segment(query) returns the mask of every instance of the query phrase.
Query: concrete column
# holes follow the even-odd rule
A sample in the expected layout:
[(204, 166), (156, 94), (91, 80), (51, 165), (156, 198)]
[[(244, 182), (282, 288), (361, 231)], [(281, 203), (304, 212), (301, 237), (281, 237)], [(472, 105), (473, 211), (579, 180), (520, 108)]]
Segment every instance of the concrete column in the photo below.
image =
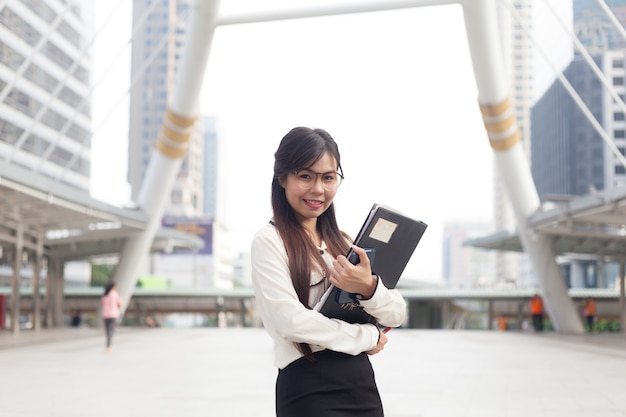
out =
[(49, 259), (47, 279), (46, 300), (46, 323), (48, 328), (54, 327), (54, 316), (55, 304), (57, 301), (55, 296), (56, 292), (57, 283), (56, 272), (56, 263), (57, 263), (55, 259)]
[(626, 281), (626, 258), (622, 258), (619, 262), (619, 317), (620, 315), (619, 326), (621, 333), (626, 333), (626, 295), (625, 297), (626, 288), (624, 288), (624, 281)]
[(244, 297), (240, 299), (241, 311), (241, 323), (242, 327), (249, 327), (246, 321), (247, 313), (248, 315), (247, 301)]
[(63, 262), (58, 258), (49, 258), (48, 263), (48, 271), (46, 295), (46, 323), (48, 327), (59, 327), (63, 325)]
[(447, 328), (448, 327), (450, 323), (451, 313), (452, 308), (451, 307), (451, 302), (449, 301), (444, 300), (443, 302), (442, 300), (442, 310), (441, 314), (442, 318), (443, 328)]
[(427, 301), (419, 300), (413, 300), (409, 302), (409, 328), (418, 329), (426, 329), (431, 328), (430, 324), (432, 320), (431, 314), (431, 310)]
[(44, 315), (43, 319), (45, 326), (49, 328), (52, 327), (52, 299), (51, 295), (53, 292), (54, 281), (53, 278), (53, 271), (54, 261), (50, 258), (48, 258), (47, 267), (47, 278), (45, 284), (45, 291), (43, 299), (43, 303)]
[(40, 287), (41, 273), (43, 254), (43, 233), (40, 233), (37, 239), (37, 248), (32, 261), (33, 275), (33, 291), (32, 295), (33, 315), (33, 330), (38, 332), (41, 328), (41, 300)]
[(64, 323), (63, 319), (64, 303), (64, 261), (59, 260), (56, 266), (55, 277), (56, 282), (54, 294), (55, 301), (54, 305), (53, 316), (53, 327), (62, 327)]
[(602, 256), (598, 256), (598, 258), (596, 262), (596, 286), (599, 288), (605, 288), (606, 286), (604, 276), (605, 262)]
[(10, 314), (11, 318), (11, 332), (14, 334), (18, 334), (20, 329), (19, 323), (20, 315), (20, 298), (21, 276), (23, 245), (23, 227), (20, 222), (15, 229), (16, 235), (16, 240), (14, 248), (13, 257), (12, 295), (11, 300)]
[(487, 319), (488, 322), (487, 325), (488, 330), (493, 330), (493, 324), (494, 316), (493, 312), (494, 310), (494, 305), (493, 307), (494, 301), (490, 299), (486, 301), (488, 304)]
[(585, 288), (585, 282), (586, 270), (582, 266), (581, 262), (573, 259), (570, 263), (570, 283), (572, 288)]

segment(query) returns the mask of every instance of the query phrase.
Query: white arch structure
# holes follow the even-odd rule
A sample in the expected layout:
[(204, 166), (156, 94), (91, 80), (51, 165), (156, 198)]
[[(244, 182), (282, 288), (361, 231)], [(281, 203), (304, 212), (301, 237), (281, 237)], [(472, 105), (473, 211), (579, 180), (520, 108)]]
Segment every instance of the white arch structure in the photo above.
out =
[(158, 152), (153, 153), (137, 203), (150, 217), (149, 225), (141, 235), (130, 238), (125, 244), (115, 276), (125, 306), (131, 298), (141, 260), (147, 256), (149, 247), (160, 224), (167, 198), (187, 149), (189, 137), (197, 115), (198, 99), (215, 30), (217, 26), (388, 10), (459, 3), (463, 10), (471, 58), (478, 88), (478, 99), (489, 142), (494, 152), (496, 163), (508, 193), (518, 225), (518, 229), (524, 249), (528, 253), (536, 274), (547, 311), (557, 331), (571, 333), (583, 333), (583, 326), (560, 273), (550, 237), (534, 233), (527, 225), (526, 218), (539, 208), (540, 202), (520, 140), (520, 133), (510, 99), (510, 88), (502, 60), (495, 0), (388, 0), (356, 1), (351, 4), (333, 5), (237, 15), (225, 17), (219, 17), (219, 0), (196, 0), (193, 6), (187, 39), (173, 92), (157, 142)]

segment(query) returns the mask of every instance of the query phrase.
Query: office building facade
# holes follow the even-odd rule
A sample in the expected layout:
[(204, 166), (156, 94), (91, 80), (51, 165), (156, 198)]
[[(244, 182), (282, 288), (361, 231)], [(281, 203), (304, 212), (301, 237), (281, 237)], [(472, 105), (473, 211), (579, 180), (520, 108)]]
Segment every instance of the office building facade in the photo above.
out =
[[(172, 94), (178, 65), (183, 50), (187, 19), (191, 4), (191, 0), (133, 0), (133, 40), (132, 47), (129, 135), (128, 179), (131, 189), (131, 198), (136, 201), (141, 189), (149, 161), (162, 125), (168, 102), (168, 97)], [(194, 132), (191, 136), (187, 153), (183, 160), (175, 185), (171, 191), (165, 211), (167, 215), (186, 216), (203, 215), (203, 153), (202, 123), (196, 123)]]
[[(623, 103), (619, 103), (615, 96), (624, 101), (626, 70), (626, 41), (596, 2), (574, 0), (574, 30), (581, 43), (593, 60), (593, 66), (587, 61), (579, 50), (564, 74), (594, 118), (608, 136), (609, 146), (560, 82), (555, 82), (537, 102), (532, 111), (532, 144), (533, 150), (532, 173), (541, 199), (556, 202), (603, 190), (626, 185), (626, 169), (615, 150), (624, 157), (626, 149), (626, 120)], [(569, 287), (610, 287), (615, 285), (616, 265), (595, 257), (570, 256), (561, 258), (564, 279)], [(626, 22), (626, 7), (623, 1), (608, 2), (612, 12), (622, 23)], [(604, 85), (592, 67), (597, 67), (608, 84)]]
[[(535, 150), (532, 161), (532, 172), (540, 197), (572, 195), (579, 196), (597, 190), (626, 185), (626, 169), (612, 148), (607, 146), (600, 135), (560, 82), (555, 81), (535, 105), (532, 112), (533, 127), (532, 146)], [(609, 88), (624, 101), (626, 77), (626, 40), (595, 1), (574, 0), (574, 30), (584, 48), (592, 58), (595, 65), (608, 83), (609, 87), (604, 86), (592, 67), (578, 50), (564, 74), (581, 99), (620, 153), (624, 155), (626, 147), (626, 118), (623, 104), (616, 101)], [(622, 25), (626, 22), (626, 1), (608, 1), (611, 11), (620, 21)]]
[(91, 9), (82, 7), (80, 2), (71, 2), (56, 0), (24, 0), (0, 3), (0, 158), (81, 191), (89, 192), (90, 182), (91, 136), (92, 124), (90, 102), (90, 86), (91, 58), (86, 47), (91, 37)]
[(494, 252), (483, 249), (463, 246), (463, 242), (491, 233), (491, 225), (487, 222), (466, 221), (462, 222), (450, 222), (443, 225), (443, 263), (442, 268), (444, 281), (449, 288), (483, 288), (492, 287), (500, 284), (494, 280)]
[[(613, 182), (608, 182), (610, 174), (606, 168), (604, 142), (561, 83), (556, 80), (533, 108), (533, 135), (532, 144), (534, 151), (532, 159), (532, 174), (541, 200), (552, 200), (570, 196), (580, 196), (596, 190), (602, 190)], [(606, 102), (604, 88), (585, 60), (581, 56), (577, 56), (563, 73), (576, 90), (598, 122), (614, 132), (617, 122), (611, 119), (615, 112), (610, 110), (611, 106), (605, 108)], [(605, 57), (601, 55), (594, 60), (600, 69), (604, 71)]]
[[(565, 26), (571, 26), (572, 5), (570, 0), (553, 2), (549, 5), (531, 0), (505, 0), (497, 3), (499, 23), (505, 68), (508, 74), (511, 88), (511, 98), (522, 140), (522, 145), (530, 165), (533, 153), (531, 109), (536, 99), (555, 77), (551, 66), (561, 69), (565, 68), (573, 56), (570, 38), (558, 31), (554, 15), (563, 20)], [(513, 282), (517, 288), (532, 288), (537, 285), (534, 273), (527, 255), (508, 252), (496, 252), (495, 271), (497, 280), (501, 282)], [(505, 188), (497, 170), (494, 174), (494, 227), (496, 231), (516, 232), (517, 223)], [(551, 63), (547, 63), (542, 54), (538, 50), (538, 45), (550, 56)], [(540, 40), (541, 45), (535, 43), (536, 38)]]
[[(597, 190), (626, 185), (626, 169), (618, 157), (602, 138), (560, 83), (555, 83), (537, 103), (533, 110), (533, 146), (537, 151), (533, 158), (533, 174), (540, 196), (544, 198), (551, 195), (583, 195)], [(576, 86), (578, 94), (613, 142), (619, 152), (624, 156), (626, 147), (626, 118), (622, 107), (602, 85), (596, 75), (581, 56), (577, 56), (565, 72), (572, 85)], [(624, 91), (626, 52), (622, 50), (611, 50), (595, 56), (594, 61), (617, 94), (623, 99)]]
[[(579, 40), (589, 53), (594, 54), (605, 51), (622, 49), (626, 48), (626, 40), (619, 29), (613, 23), (608, 15), (599, 5), (597, 0), (573, 0), (573, 9), (574, 31)], [(611, 12), (617, 19), (620, 23), (626, 22), (626, 0), (605, 0), (605, 3), (609, 8)]]
[[(226, 228), (221, 221), (222, 217), (220, 206), (221, 162), (217, 119), (204, 116), (196, 121), (187, 152), (182, 161), (180, 170), (169, 196), (164, 212), (163, 225), (195, 234), (204, 240), (206, 247), (194, 253), (164, 254), (152, 255), (148, 273), (164, 277), (176, 288), (231, 288), (233, 284), (233, 269)], [(162, 125), (162, 121), (175, 86), (176, 73), (183, 51), (191, 0), (133, 0), (133, 42), (131, 68), (131, 84), (129, 143), (129, 162), (128, 175), (133, 201), (139, 195), (149, 161)]]
[[(524, 31), (524, 27), (532, 27), (534, 16), (533, 2), (529, 0), (513, 0), (498, 4), (498, 14), (503, 56), (511, 87), (511, 95), (512, 107), (515, 111), (516, 121), (521, 133), (522, 143), (527, 156), (530, 156), (530, 142), (528, 136), (530, 129), (530, 110), (533, 90), (533, 50), (531, 41)], [(526, 286), (529, 279), (530, 262), (525, 254), (521, 254), (503, 251), (494, 253), (496, 281), (516, 282), (521, 286)], [(516, 227), (516, 220), (502, 179), (494, 165), (494, 187), (493, 191), (494, 213), (494, 227), (496, 231), (514, 231)], [(517, 22), (515, 12), (522, 21)]]

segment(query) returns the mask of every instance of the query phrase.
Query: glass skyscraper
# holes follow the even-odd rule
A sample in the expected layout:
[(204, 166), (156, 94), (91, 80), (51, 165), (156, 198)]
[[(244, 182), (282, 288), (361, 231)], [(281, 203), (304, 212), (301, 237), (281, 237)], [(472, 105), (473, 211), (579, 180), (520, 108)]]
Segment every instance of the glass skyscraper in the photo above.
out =
[(91, 32), (89, 11), (80, 7), (81, 3), (56, 0), (23, 0), (0, 3), (0, 158), (9, 163), (23, 167), (76, 189), (88, 192), (90, 184), (91, 135), (90, 82), (91, 60), (86, 44)]
[[(173, 91), (177, 69), (183, 49), (190, 0), (133, 0), (133, 41), (132, 45), (129, 142), (128, 179), (131, 186), (131, 197), (135, 202), (140, 191), (151, 155), (161, 128), (168, 102), (168, 97)], [(166, 214), (191, 216), (202, 214), (203, 208), (203, 138), (201, 133), (202, 123), (196, 121), (195, 130), (190, 139), (188, 149), (166, 207)]]

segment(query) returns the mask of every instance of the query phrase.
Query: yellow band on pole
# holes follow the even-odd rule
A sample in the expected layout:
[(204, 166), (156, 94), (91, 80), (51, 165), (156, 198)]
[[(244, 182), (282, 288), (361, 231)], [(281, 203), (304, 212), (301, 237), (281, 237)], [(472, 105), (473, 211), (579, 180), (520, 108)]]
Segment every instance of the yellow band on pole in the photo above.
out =
[(165, 119), (160, 134), (157, 140), (157, 149), (164, 155), (171, 158), (176, 159), (184, 157), (187, 151), (189, 140), (197, 117), (186, 117), (178, 115), (173, 112), (169, 108), (166, 110)]
[(479, 104), (483, 119), (484, 124), (487, 131), (491, 147), (497, 151), (504, 151), (510, 149), (518, 143), (521, 137), (520, 132), (516, 125), (516, 119), (514, 114), (511, 110), (511, 101), (509, 97), (501, 102), (493, 105)]
[(167, 108), (165, 117), (175, 125), (182, 127), (189, 127), (193, 126), (197, 118), (196, 116), (190, 117), (183, 116), (175, 114), (171, 109)]
[(160, 139), (157, 143), (157, 149), (164, 155), (170, 158), (174, 159), (178, 159), (184, 157), (186, 153), (187, 149), (186, 147), (174, 147), (169, 145), (165, 143)]
[(519, 141), (521, 136), (519, 130), (515, 130), (511, 135), (505, 138), (497, 139), (489, 139), (491, 147), (495, 150), (501, 151), (507, 150), (513, 147)]
[(174, 142), (181, 143), (189, 142), (188, 141), (191, 135), (191, 130), (180, 131), (182, 132), (175, 131), (163, 124), (161, 131), (162, 135)]
[(511, 127), (515, 125), (516, 121), (514, 114), (511, 113), (508, 117), (502, 120), (496, 121), (495, 122), (489, 121), (484, 121), (485, 127), (488, 133), (503, 133), (510, 129)]
[(510, 108), (511, 103), (510, 102), (510, 98), (506, 98), (505, 100), (499, 103), (492, 105), (484, 105), (479, 103), (481, 113), (483, 114), (483, 117), (494, 117), (502, 115), (506, 111)]

